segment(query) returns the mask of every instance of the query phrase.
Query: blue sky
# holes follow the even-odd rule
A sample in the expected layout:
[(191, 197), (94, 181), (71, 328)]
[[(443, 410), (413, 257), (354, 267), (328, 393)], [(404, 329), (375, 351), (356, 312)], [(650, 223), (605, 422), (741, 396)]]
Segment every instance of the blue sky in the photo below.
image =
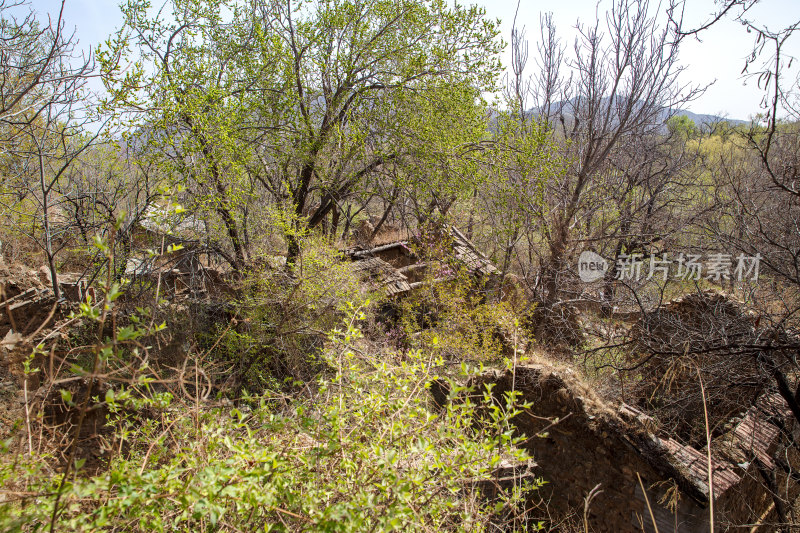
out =
[[(725, 19), (701, 35), (702, 41), (692, 40), (686, 43), (681, 53), (681, 60), (687, 67), (685, 81), (703, 85), (716, 81), (705, 94), (689, 107), (694, 112), (719, 114), (734, 118), (745, 119), (758, 111), (762, 94), (757, 88), (755, 82), (742, 79), (740, 74), (744, 65), (744, 59), (752, 49), (754, 37), (740, 25)], [(116, 1), (90, 0), (67, 0), (65, 18), (68, 29), (74, 28), (82, 48), (95, 47), (121, 24), (121, 16)], [(538, 32), (539, 12), (551, 11), (561, 34), (570, 45), (574, 37), (574, 26), (578, 19), (585, 20), (594, 16), (598, 0), (520, 0), (518, 23), (527, 27), (528, 34), (532, 39)], [(750, 13), (750, 17), (774, 30), (800, 19), (800, 0), (762, 0)], [(489, 16), (501, 19), (504, 39), (509, 42), (511, 24), (517, 5), (517, 0), (462, 0), (462, 2), (474, 2), (484, 6)], [(716, 7), (713, 0), (687, 0), (686, 16), (689, 23), (702, 23)], [(61, 0), (33, 0), (33, 8), (42, 14), (51, 13), (56, 14)], [(800, 33), (789, 41), (789, 53), (800, 59)], [(608, 0), (602, 0), (599, 5), (602, 11), (608, 4)]]

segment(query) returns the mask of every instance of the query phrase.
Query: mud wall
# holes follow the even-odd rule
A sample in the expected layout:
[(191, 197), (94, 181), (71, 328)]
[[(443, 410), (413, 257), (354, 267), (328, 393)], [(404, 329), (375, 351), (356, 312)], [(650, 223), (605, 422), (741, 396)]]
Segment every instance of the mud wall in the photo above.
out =
[(582, 529), (584, 499), (598, 483), (602, 491), (592, 502), (588, 515), (589, 527), (596, 532), (628, 532), (655, 531), (637, 476), (641, 476), (660, 531), (674, 531), (693, 532), (708, 531), (707, 511), (683, 494), (674, 508), (658, 504), (668, 494), (680, 494), (666, 476), (652, 467), (633, 444), (630, 434), (637, 431), (608, 407), (568, 369), (559, 370), (543, 365), (518, 366), (516, 371), (484, 377), (482, 381), (495, 383), (493, 394), (498, 399), (513, 388), (523, 394), (519, 400), (532, 403), (532, 409), (516, 418), (517, 427), (528, 437), (524, 445), (533, 455), (536, 473), (548, 482), (532, 497), (542, 510), (540, 518), (564, 531)]

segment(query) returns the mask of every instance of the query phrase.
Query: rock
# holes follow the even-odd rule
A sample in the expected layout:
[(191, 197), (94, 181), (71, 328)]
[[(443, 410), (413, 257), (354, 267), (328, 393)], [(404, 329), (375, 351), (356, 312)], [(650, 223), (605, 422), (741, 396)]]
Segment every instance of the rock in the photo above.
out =
[[(284, 256), (276, 255), (271, 255), (266, 257), (266, 261), (270, 268), (276, 270), (285, 268), (288, 259)], [(217, 273), (217, 278), (221, 279), (222, 277), (221, 273)]]
[(44, 284), (48, 284), (52, 283), (50, 271), (48, 267), (43, 265), (39, 269), (37, 275), (38, 279)]
[(9, 329), (4, 338), (0, 342), (0, 348), (5, 349), (9, 351), (13, 350), (17, 345), (23, 341), (23, 336), (20, 334)]

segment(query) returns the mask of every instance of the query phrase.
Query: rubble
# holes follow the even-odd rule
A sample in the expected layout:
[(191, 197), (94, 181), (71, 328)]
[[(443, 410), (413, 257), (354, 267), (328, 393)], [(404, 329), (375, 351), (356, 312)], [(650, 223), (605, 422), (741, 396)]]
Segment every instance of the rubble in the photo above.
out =
[[(582, 516), (585, 496), (599, 483), (601, 491), (589, 509), (589, 522), (596, 531), (635, 532), (654, 531), (646, 501), (650, 503), (659, 531), (708, 532), (708, 506), (710, 497), (707, 478), (707, 450), (681, 443), (662, 430), (652, 417), (633, 406), (623, 404), (616, 408), (603, 400), (569, 368), (542, 364), (525, 364), (504, 372), (495, 371), (482, 375), (473, 382), (479, 395), (490, 384), (493, 397), (503, 405), (505, 395), (513, 389), (520, 393), (520, 402), (531, 402), (531, 408), (515, 418), (517, 429), (527, 437), (523, 444), (535, 459), (534, 472), (549, 482), (531, 497), (546, 501), (551, 520)], [(774, 415), (789, 421), (788, 410), (772, 397), (765, 397), (733, 427), (726, 451), (712, 447), (715, 511), (718, 524), (730, 525), (752, 523), (769, 508), (770, 500), (761, 485), (755, 483), (751, 465), (754, 457), (768, 458), (778, 434), (764, 417), (764, 405), (772, 405)], [(674, 501), (673, 509), (661, 504), (666, 498)], [(646, 493), (639, 485), (640, 475)]]
[[(379, 290), (390, 296), (401, 295), (418, 287), (425, 283), (425, 274), (430, 266), (413, 252), (414, 238), (397, 240), (366, 248), (359, 246), (342, 251), (352, 261), (354, 271), (364, 276), (375, 290)], [(448, 253), (453, 261), (464, 268), (470, 275), (480, 278), (486, 278), (499, 274), (498, 270), (488, 258), (461, 232), (453, 226), (446, 226), (445, 237), (450, 244)], [(452, 273), (442, 272), (433, 277), (434, 282), (444, 281), (452, 278)]]
[[(767, 334), (766, 329), (756, 327), (757, 318), (746, 311), (742, 305), (723, 294), (711, 291), (687, 294), (640, 316), (627, 333), (631, 345), (626, 366), (636, 369), (626, 392), (627, 401), (649, 412), (656, 413), (662, 423), (669, 424), (684, 441), (699, 445), (705, 442), (704, 400), (699, 387), (698, 372), (702, 375), (706, 390), (705, 403), (712, 428), (720, 428), (724, 422), (735, 416), (741, 416), (772, 385), (772, 376), (758, 365), (758, 349), (735, 349), (736, 346), (759, 346)], [(714, 429), (716, 437), (720, 431)]]
[(405, 274), (398, 269), (395, 269), (392, 265), (378, 257), (365, 257), (354, 262), (353, 267), (353, 271), (365, 277), (374, 287), (379, 287), (384, 291), (387, 296), (393, 296), (404, 293), (411, 290), (411, 286)]

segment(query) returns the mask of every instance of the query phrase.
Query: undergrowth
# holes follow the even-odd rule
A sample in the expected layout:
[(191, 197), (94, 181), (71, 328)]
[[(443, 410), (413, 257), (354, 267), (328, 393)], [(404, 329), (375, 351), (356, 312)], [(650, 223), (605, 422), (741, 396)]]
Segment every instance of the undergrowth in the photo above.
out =
[[(345, 329), (331, 331), (323, 357), (332, 371), (317, 377), (305, 396), (290, 398), (274, 391), (243, 399), (238, 408), (197, 403), (167, 395), (143, 396), (123, 387), (96, 399), (110, 407), (109, 423), (116, 428), (114, 439), (117, 449), (104, 470), (90, 476), (76, 464), (62, 485), (60, 475), (54, 475), (49, 456), (23, 453), (10, 441), (4, 443), (0, 473), (0, 485), (9, 488), (0, 509), (0, 525), (3, 530), (138, 531), (480, 531), (501, 519), (523, 524), (525, 493), (533, 484), (517, 483), (487, 500), (480, 491), (502, 460), (528, 461), (526, 453), (517, 447), (510, 420), (523, 409), (509, 396), (504, 406), (489, 409), (490, 423), (477, 424), (475, 415), (482, 402), (453, 401), (442, 407), (432, 406), (427, 390), (441, 361), (413, 349), (398, 362), (381, 354), (365, 352), (357, 322), (365, 317), (360, 308), (351, 307)], [(132, 425), (130, 411), (147, 409), (150, 416)], [(463, 388), (451, 381), (450, 398), (465, 397)]]

